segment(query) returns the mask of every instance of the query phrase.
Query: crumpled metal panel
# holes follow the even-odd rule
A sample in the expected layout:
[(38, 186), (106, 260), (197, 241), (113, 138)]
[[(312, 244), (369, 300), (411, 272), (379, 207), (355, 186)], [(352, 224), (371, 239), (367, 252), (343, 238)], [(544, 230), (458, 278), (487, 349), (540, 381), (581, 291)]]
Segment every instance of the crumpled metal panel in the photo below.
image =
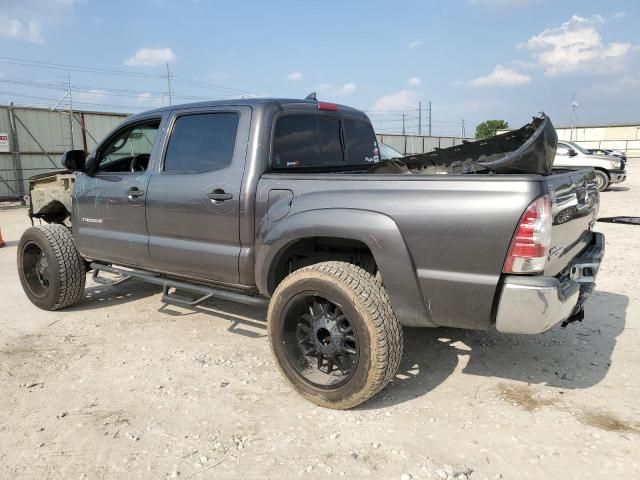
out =
[(517, 130), (492, 137), (430, 152), (416, 155), (412, 155), (380, 163), (370, 171), (376, 173), (458, 174), (463, 173), (484, 173), (488, 171), (503, 174), (530, 174), (549, 175), (552, 169), (557, 143), (557, 135), (549, 118), (542, 113), (541, 117), (536, 117), (528, 124)]

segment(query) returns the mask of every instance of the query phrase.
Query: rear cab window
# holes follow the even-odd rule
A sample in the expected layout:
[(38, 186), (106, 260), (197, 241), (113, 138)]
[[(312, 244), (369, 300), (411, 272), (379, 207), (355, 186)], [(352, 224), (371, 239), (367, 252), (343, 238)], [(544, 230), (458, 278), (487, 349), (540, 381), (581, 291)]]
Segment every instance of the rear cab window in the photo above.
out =
[(378, 145), (374, 131), (369, 122), (355, 119), (309, 114), (287, 114), (277, 118), (274, 133), (271, 161), (273, 170), (324, 169), (348, 169), (367, 166), (379, 161)]

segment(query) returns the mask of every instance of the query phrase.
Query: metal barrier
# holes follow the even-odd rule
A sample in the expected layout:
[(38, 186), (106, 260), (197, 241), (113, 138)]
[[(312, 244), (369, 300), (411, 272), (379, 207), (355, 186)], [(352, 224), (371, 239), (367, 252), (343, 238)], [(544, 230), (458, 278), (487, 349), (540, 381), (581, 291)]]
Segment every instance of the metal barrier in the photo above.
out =
[(99, 141), (128, 115), (120, 113), (85, 112), (77, 112), (26, 107), (17, 107), (11, 104), (7, 106), (0, 106), (0, 199), (23, 199), (28, 192), (27, 179), (34, 175), (61, 169), (60, 158), (64, 151), (75, 148), (83, 149), (87, 152), (93, 150)]

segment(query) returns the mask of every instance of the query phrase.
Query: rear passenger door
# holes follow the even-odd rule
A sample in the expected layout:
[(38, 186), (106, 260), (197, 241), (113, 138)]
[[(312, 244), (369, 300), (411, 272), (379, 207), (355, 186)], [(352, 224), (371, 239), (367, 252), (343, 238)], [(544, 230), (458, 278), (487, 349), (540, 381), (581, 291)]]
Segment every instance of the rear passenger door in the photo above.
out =
[(238, 107), (174, 110), (169, 120), (168, 132), (157, 169), (152, 175), (148, 189), (146, 218), (149, 235), (149, 250), (154, 267), (159, 270), (188, 277), (229, 284), (238, 284), (240, 243), (239, 232), (239, 205), (251, 117), (251, 107)]

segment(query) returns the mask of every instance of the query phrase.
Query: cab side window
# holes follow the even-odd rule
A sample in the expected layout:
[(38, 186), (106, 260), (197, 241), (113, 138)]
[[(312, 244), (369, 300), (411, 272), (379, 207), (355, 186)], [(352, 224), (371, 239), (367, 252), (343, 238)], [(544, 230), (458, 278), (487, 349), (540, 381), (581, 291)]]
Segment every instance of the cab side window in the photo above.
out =
[(226, 167), (232, 163), (235, 146), (239, 119), (239, 115), (234, 112), (220, 112), (222, 113), (191, 114), (178, 117), (175, 122), (168, 144), (164, 162), (164, 171), (168, 173), (199, 173), (215, 171)]
[(149, 162), (160, 124), (160, 120), (155, 120), (151, 122), (135, 125), (126, 129), (120, 133), (99, 150), (99, 154), (97, 168), (97, 172), (117, 172), (124, 173), (128, 172), (137, 173), (144, 172), (148, 168)]

